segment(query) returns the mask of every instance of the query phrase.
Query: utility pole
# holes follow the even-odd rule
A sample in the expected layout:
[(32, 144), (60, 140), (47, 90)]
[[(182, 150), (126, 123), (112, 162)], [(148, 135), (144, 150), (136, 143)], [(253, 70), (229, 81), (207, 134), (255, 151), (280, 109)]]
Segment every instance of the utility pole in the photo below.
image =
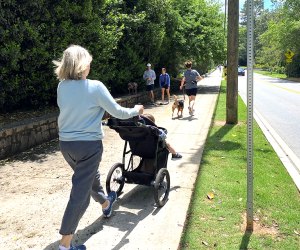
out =
[(227, 41), (227, 85), (226, 108), (226, 124), (238, 124), (238, 48), (239, 26), (239, 0), (229, 0), (228, 3), (228, 18)]
[(224, 22), (224, 36), (226, 31), (227, 17), (227, 0), (225, 0), (225, 7), (224, 11), (225, 9)]

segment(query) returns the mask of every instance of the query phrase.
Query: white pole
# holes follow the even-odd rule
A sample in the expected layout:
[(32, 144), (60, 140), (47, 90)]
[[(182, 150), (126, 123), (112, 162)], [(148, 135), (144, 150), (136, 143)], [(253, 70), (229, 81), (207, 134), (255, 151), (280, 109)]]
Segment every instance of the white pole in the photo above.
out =
[(253, 231), (253, 59), (253, 34), (254, 36), (253, 27), (253, 0), (247, 0), (247, 226), (246, 230)]

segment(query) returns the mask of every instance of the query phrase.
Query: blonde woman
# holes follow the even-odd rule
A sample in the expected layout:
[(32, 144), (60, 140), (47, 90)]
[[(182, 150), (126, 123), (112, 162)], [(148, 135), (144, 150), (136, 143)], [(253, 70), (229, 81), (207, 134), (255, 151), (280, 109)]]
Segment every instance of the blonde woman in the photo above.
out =
[(101, 121), (105, 111), (118, 118), (123, 119), (129, 118), (143, 113), (143, 105), (137, 105), (133, 108), (124, 108), (117, 104), (103, 83), (99, 81), (88, 79), (92, 57), (86, 49), (77, 45), (73, 45), (64, 50), (61, 61), (53, 61), (56, 67), (55, 73), (60, 81), (57, 90), (57, 101), (60, 111), (58, 119), (59, 137), (59, 143), (62, 154), (67, 162), (74, 171), (72, 178), (72, 187), (69, 200), (62, 221), (61, 227), (59, 232), (62, 236), (59, 247), (60, 250), (83, 250), (87, 248), (83, 245), (77, 246), (71, 246), (72, 237), (75, 232), (78, 225), (79, 221), (86, 210), (89, 204), (91, 196), (101, 204), (103, 215), (108, 218), (111, 214), (113, 204), (117, 198), (115, 191), (106, 196), (100, 182), (100, 176), (98, 169), (101, 160), (103, 149), (102, 143), (103, 133), (101, 125)]

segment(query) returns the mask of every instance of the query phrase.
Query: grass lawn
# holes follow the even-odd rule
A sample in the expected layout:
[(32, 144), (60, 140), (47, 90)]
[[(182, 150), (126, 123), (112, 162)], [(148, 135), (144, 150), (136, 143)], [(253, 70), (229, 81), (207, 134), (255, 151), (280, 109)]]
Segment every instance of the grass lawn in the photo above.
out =
[[(254, 129), (254, 230), (252, 234), (245, 231), (246, 199), (246, 154), (247, 150), (246, 141), (246, 108), (243, 101), (239, 98), (239, 125), (225, 125), (226, 109), (225, 100), (226, 96), (225, 81), (223, 81), (214, 117), (214, 121), (207, 139), (190, 207), (184, 232), (182, 236), (180, 249), (270, 249), (291, 250), (300, 249), (300, 201), (299, 192), (279, 159), (255, 122)], [(208, 195), (214, 195), (213, 199), (208, 199)]]
[(269, 71), (259, 70), (254, 70), (254, 73), (256, 73), (272, 77), (274, 78), (287, 79), (287, 75), (286, 74), (282, 74), (273, 72), (273, 73)]

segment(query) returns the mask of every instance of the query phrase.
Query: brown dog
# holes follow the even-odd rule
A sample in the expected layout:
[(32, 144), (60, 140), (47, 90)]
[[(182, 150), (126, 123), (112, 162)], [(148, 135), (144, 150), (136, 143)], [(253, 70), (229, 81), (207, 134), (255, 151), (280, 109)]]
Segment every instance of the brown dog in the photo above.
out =
[(137, 94), (137, 90), (138, 84), (135, 82), (132, 82), (128, 83), (128, 88), (129, 94)]
[[(175, 94), (174, 96), (174, 102), (172, 106), (172, 117), (173, 119), (173, 115), (176, 108), (177, 110), (177, 115), (178, 117), (182, 117), (182, 113), (184, 108), (184, 101), (182, 100), (178, 100), (177, 96)], [(179, 114), (180, 112), (180, 116)]]

